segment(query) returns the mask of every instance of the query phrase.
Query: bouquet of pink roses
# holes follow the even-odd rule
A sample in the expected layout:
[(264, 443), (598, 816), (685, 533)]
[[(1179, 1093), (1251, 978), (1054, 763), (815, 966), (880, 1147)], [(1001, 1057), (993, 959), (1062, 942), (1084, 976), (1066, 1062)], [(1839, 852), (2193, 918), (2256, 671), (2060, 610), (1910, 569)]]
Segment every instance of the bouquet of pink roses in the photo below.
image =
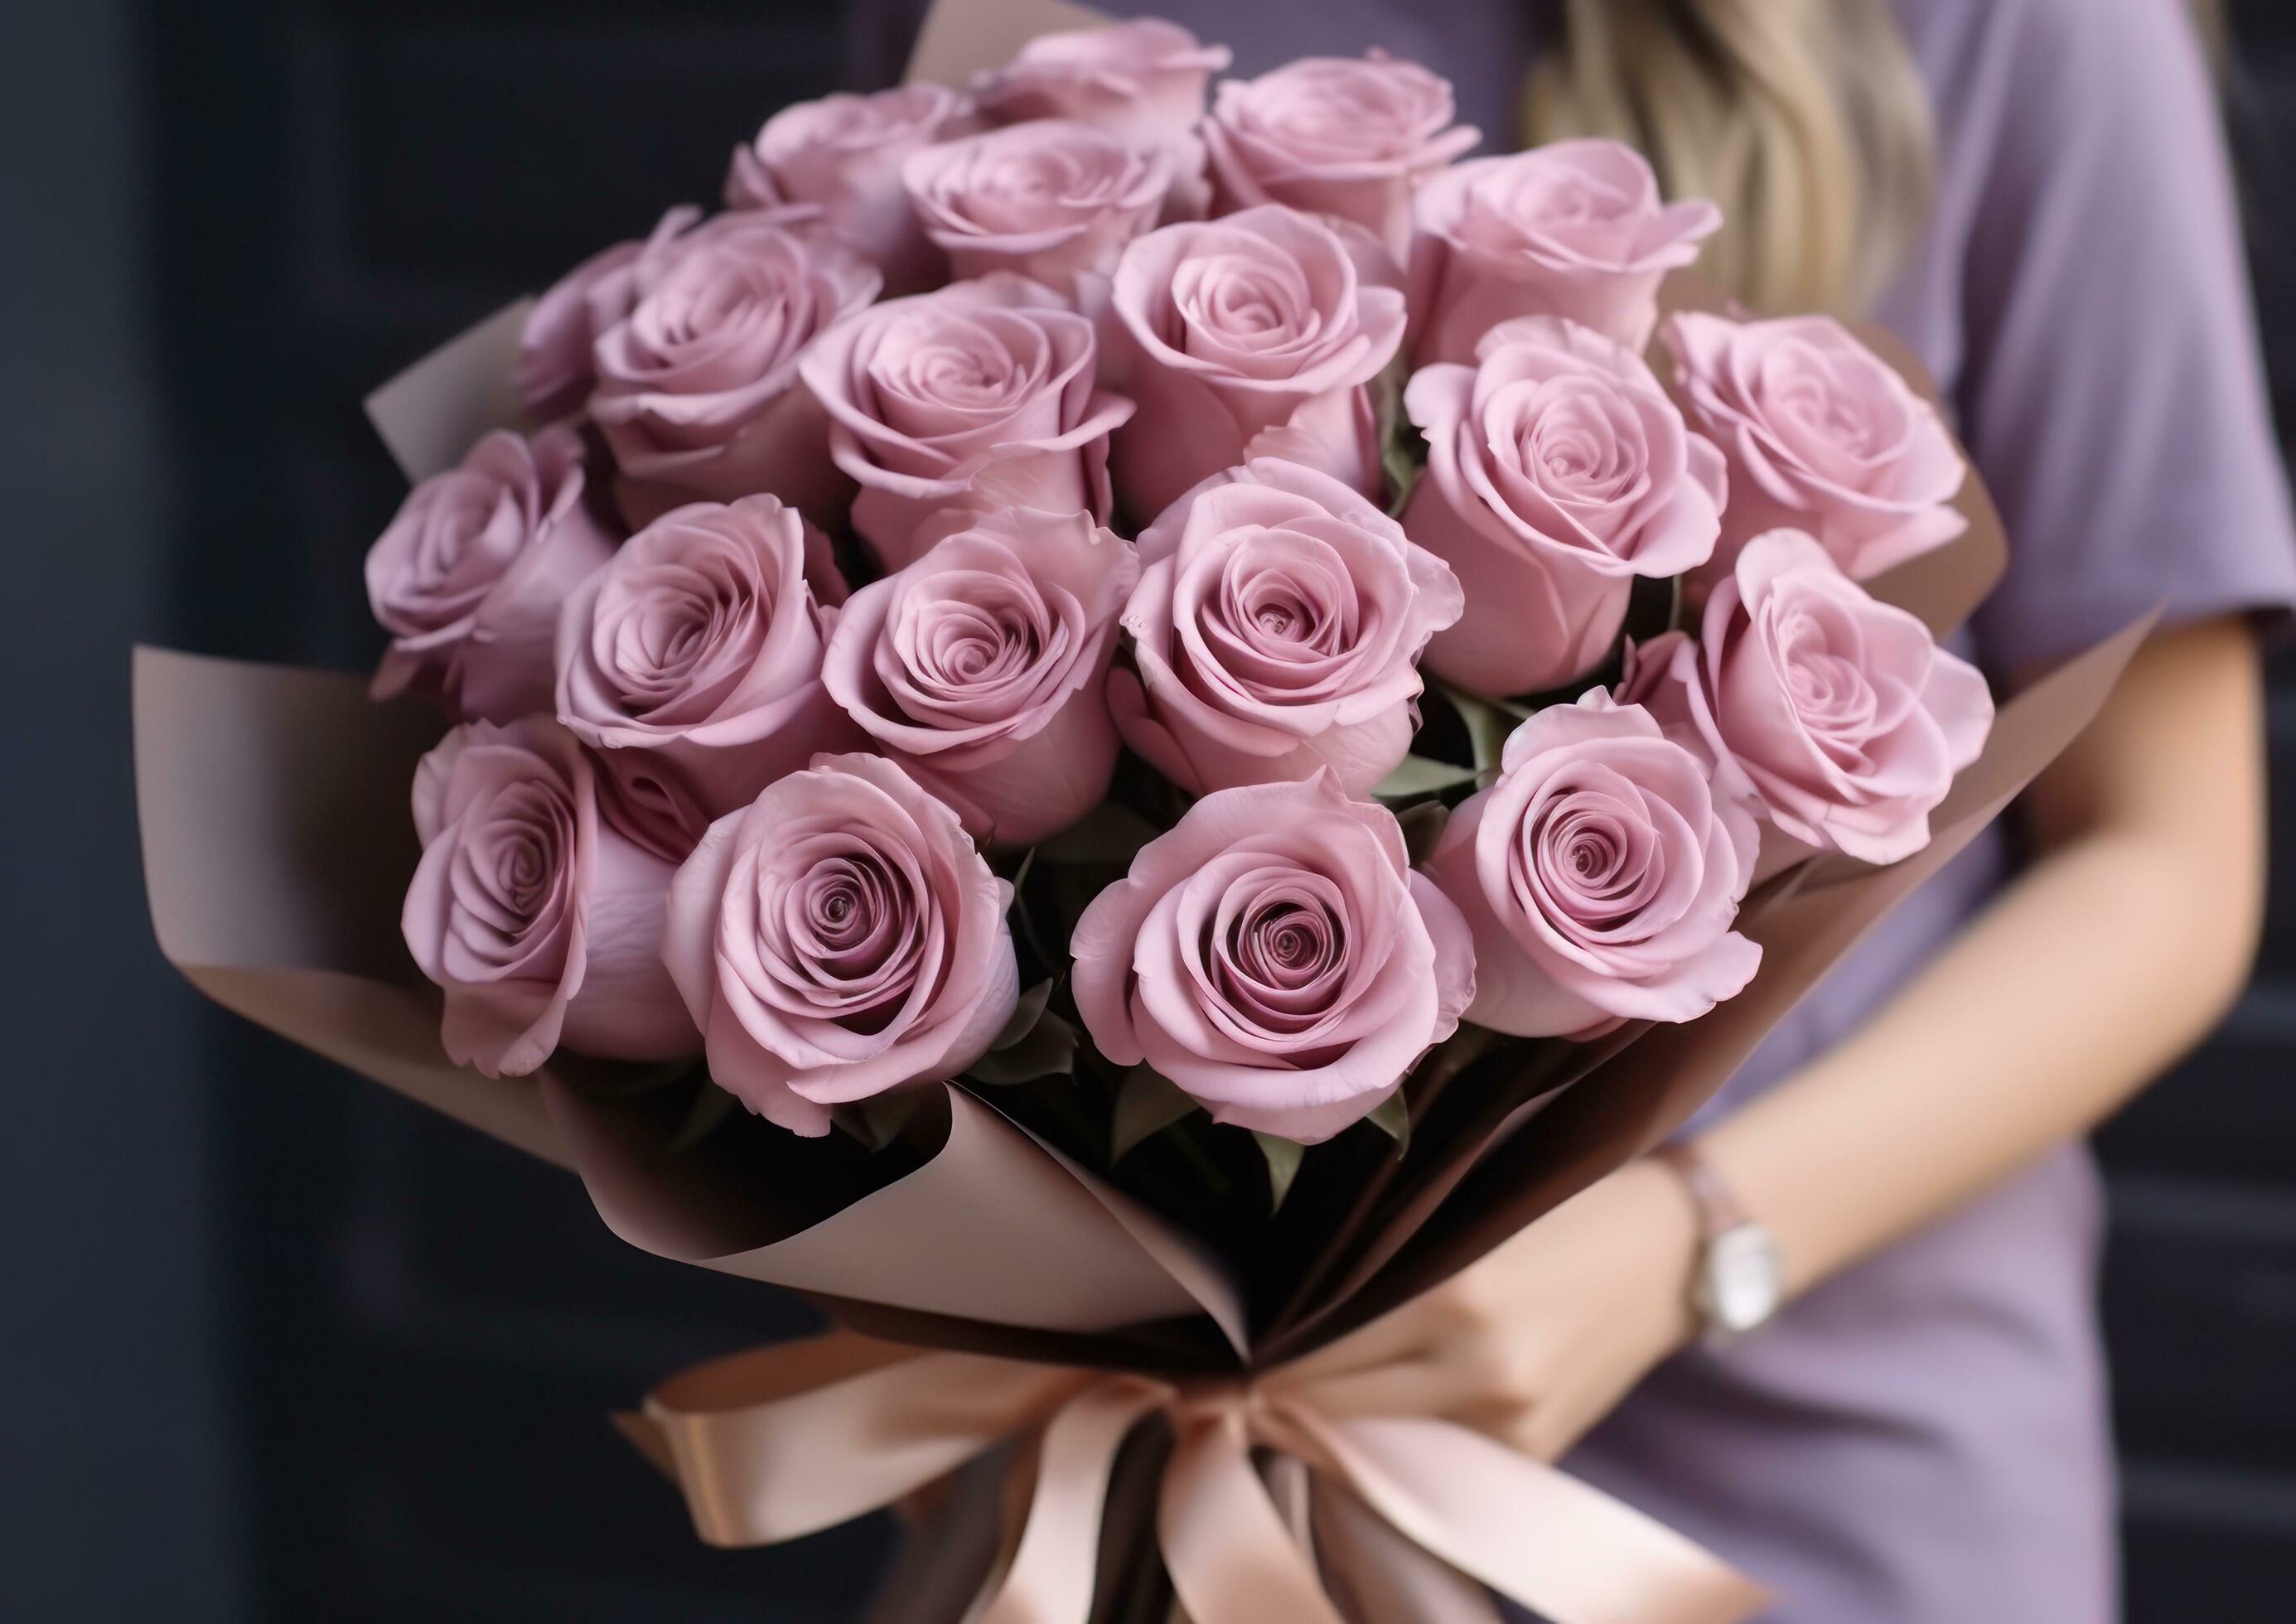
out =
[(368, 708), (327, 679), (147, 654), (138, 669), (138, 760), (154, 915), (168, 955), (224, 1003), (581, 1174), (605, 1221), (636, 1245), (811, 1293), (849, 1329), (678, 1376), (627, 1423), (720, 1543), (786, 1539), (896, 1500), (982, 1457), (999, 1473), (977, 1550), (936, 1521), (967, 1617), (1029, 1619), (1401, 1619), (1500, 1591), (1560, 1620), (1737, 1618), (1759, 1598), (1722, 1565), (1581, 1485), (1445, 1419), (1323, 1415), (1284, 1376), (1669, 1133), (1860, 932), (1967, 840), (2086, 719), (2131, 645), (2118, 638), (1996, 715), (1985, 679), (1940, 643), (1998, 570), (1999, 529), (1939, 413), (1905, 368), (1836, 321), (1715, 314), (1682, 279), (1718, 211), (1661, 196), (1638, 154), (1595, 140), (1472, 160), (1443, 81), (1405, 61), (1315, 59), (1212, 87), (1227, 53), (1156, 21), (1037, 34), (1041, 5), (942, 7), (906, 87), (790, 107), (735, 152), (720, 212), (682, 207), (389, 385), (371, 408), (417, 484), (366, 562), (387, 648)]

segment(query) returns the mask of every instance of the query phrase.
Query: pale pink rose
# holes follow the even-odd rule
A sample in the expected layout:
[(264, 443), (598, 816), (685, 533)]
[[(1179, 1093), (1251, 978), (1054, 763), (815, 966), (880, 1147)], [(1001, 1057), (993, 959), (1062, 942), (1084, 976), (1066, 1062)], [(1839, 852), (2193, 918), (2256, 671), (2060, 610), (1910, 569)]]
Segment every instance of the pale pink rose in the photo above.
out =
[(1428, 442), (1428, 462), (1402, 516), (1406, 533), (1447, 562), (1466, 586), (1467, 613), (1429, 648), (1427, 668), (1459, 686), (1490, 697), (1557, 688), (1603, 662), (1620, 635), (1634, 577), (1673, 578), (1706, 561), (1719, 533), (1726, 482), (1721, 453), (1686, 429), (1681, 414), (1640, 357), (1593, 331), (1554, 318), (1521, 318), (1493, 329), (1478, 348), (1475, 366), (1440, 363), (1421, 368), (1406, 386), (1406, 409)]
[(1168, 182), (1169, 160), (1161, 151), (1139, 152), (1097, 127), (1070, 120), (1036, 120), (920, 151), (904, 167), (904, 176), (918, 220), (960, 278), (1009, 269), (1072, 297), (1083, 291), (1101, 295), (1125, 245), (1155, 225)]
[(1892, 863), (1920, 850), (1930, 840), (1929, 816), (1983, 747), (1995, 711), (1985, 678), (1973, 666), (1939, 647), (1918, 618), (1872, 598), (1806, 533), (1778, 530), (1750, 541), (1708, 601), (1697, 643), (1675, 633), (1638, 651), (1628, 678), (1662, 718), (1693, 730), (1712, 763), (1718, 791), (1752, 800), (1787, 836), (1876, 865)]
[(546, 291), (526, 317), (512, 381), (529, 416), (546, 422), (572, 414), (583, 407), (594, 384), (594, 346), (599, 337), (626, 317), (635, 299), (636, 267), (642, 257), (658, 257), (700, 220), (702, 211), (688, 204), (668, 210), (647, 240), (619, 242), (584, 260)]
[(716, 820), (672, 882), (662, 957), (704, 1039), (711, 1078), (758, 1114), (798, 1134), (816, 1137), (830, 1130), (832, 1107), (958, 1074), (986, 1052), (1018, 1006), (1019, 973), (1005, 917), (1011, 888), (994, 875), (951, 812), (892, 764), (875, 756), (829, 756), (769, 785), (753, 804)]
[(1760, 963), (1759, 947), (1732, 930), (1757, 859), (1758, 828), (1748, 808), (1714, 792), (1700, 758), (1664, 735), (1652, 715), (1594, 690), (1573, 706), (1547, 707), (1525, 722), (1506, 742), (1500, 780), (1464, 801), (1449, 820), (1428, 866), (1433, 881), (1458, 906), (1474, 937), (1478, 986), (1468, 1020), (1511, 1036), (1593, 1038), (1627, 1019), (1676, 1023), (1693, 1020), (1744, 988)]
[(820, 514), (838, 506), (839, 483), (823, 458), (826, 430), (818, 407), (798, 384), (798, 362), (822, 332), (874, 299), (881, 280), (874, 267), (817, 228), (779, 225), (760, 215), (726, 214), (644, 254), (631, 266), (634, 299), (626, 316), (601, 334), (595, 346), (596, 384), (589, 408), (625, 480), (641, 488), (624, 500), (636, 522), (692, 498), (725, 501), (767, 492)]
[(1141, 849), (1126, 878), (1105, 890), (1085, 910), (1071, 941), (1076, 1005), (1100, 1053), (1118, 1067), (1146, 1063), (1225, 1122), (1305, 1143), (1324, 1140), (1378, 1109), (1428, 1047), (1449, 1037), (1474, 994), (1476, 972), (1471, 939), (1458, 911), (1429, 881), (1410, 872), (1401, 826), (1383, 807), (1349, 800), (1328, 774), (1308, 781), (1221, 790), (1196, 802), (1174, 829)]
[(373, 613), (392, 637), (372, 685), (378, 700), (411, 689), (435, 699), (457, 716), (504, 722), (552, 707), (555, 679), (553, 644), (561, 605), (574, 586), (612, 556), (613, 541), (588, 512), (582, 443), (571, 431), (554, 427), (529, 440), (504, 431), (484, 435), (458, 466), (417, 484), (367, 556), (365, 575)]
[(841, 614), (827, 651), (824, 679), (830, 693), (874, 743), (955, 811), (976, 841), (1008, 847), (1030, 846), (1074, 824), (1105, 797), (1119, 750), (1104, 693), (1119, 612), (1139, 572), (1133, 548), (1086, 516), (1008, 511), (951, 521), (967, 526), (934, 543), (906, 568), (856, 593)]
[(839, 94), (789, 106), (767, 120), (752, 142), (735, 149), (724, 189), (726, 207), (734, 209), (775, 209), (793, 203), (816, 206), (829, 229), (880, 267), (887, 288), (898, 294), (917, 291), (940, 279), (944, 267), (911, 213), (902, 179), (903, 165), (913, 154), (967, 128), (972, 109), (964, 97), (946, 86), (921, 82), (869, 94)]
[(1412, 196), (1421, 183), (1476, 145), (1480, 132), (1456, 123), (1451, 84), (1419, 65), (1374, 50), (1363, 58), (1303, 58), (1254, 79), (1223, 81), (1203, 128), (1217, 213), (1272, 202), (1351, 222), (1369, 231), (1398, 262), (1407, 255), (1412, 228)]
[(1721, 215), (1702, 199), (1664, 204), (1649, 163), (1632, 149), (1614, 141), (1590, 138), (1559, 142), (1508, 156), (1466, 161), (1432, 176), (1416, 193), (1409, 269), (1414, 324), (1411, 353), (1417, 363), (1469, 360), (1483, 333), (1504, 320), (1522, 316), (1559, 316), (1594, 328), (1638, 353), (1646, 347), (1657, 320), (1656, 292), (1668, 272), (1693, 263), (1702, 240), (1720, 227)]
[(692, 836), (694, 808), (712, 818), (748, 804), (768, 782), (801, 767), (819, 750), (846, 747), (856, 736), (821, 685), (822, 662), (834, 612), (821, 606), (806, 578), (806, 537), (798, 513), (776, 498), (760, 495), (724, 506), (700, 503), (671, 512), (639, 533), (567, 600), (559, 626), (557, 708), (561, 720), (594, 750), (620, 790), (609, 809), (641, 820), (634, 832), (660, 850)]
[(1430, 637), (1460, 618), (1463, 595), (1450, 571), (1369, 501), (1327, 474), (1264, 458), (1206, 481), (1161, 516), (1142, 542), (1146, 566), (1122, 618), (1134, 644), (1136, 670), (1112, 674), (1109, 700), (1127, 743), (1162, 774), (1193, 793), (1241, 784), (1308, 778), (1328, 767), (1349, 795), (1367, 795), (1408, 753), (1422, 683), (1415, 663)]
[(1375, 410), (1368, 388), (1399, 349), (1406, 316), (1401, 291), (1365, 279), (1347, 242), (1329, 226), (1292, 209), (1268, 205), (1218, 220), (1167, 226), (1134, 242), (1120, 259), (1103, 332), (1109, 376), (1139, 402), (1139, 415), (1116, 435), (1113, 455), (1118, 493), (1136, 516), (1159, 513), (1201, 480), (1259, 455), (1278, 456), (1325, 472), (1366, 495), (1377, 495), (1382, 480)]
[(450, 1058), (491, 1077), (529, 1074), (561, 1046), (592, 1056), (636, 1061), (678, 1060), (699, 1053), (701, 1040), (660, 958), (670, 865), (619, 836), (599, 818), (592, 764), (572, 735), (545, 717), (534, 716), (501, 726), (480, 721), (455, 728), (418, 766), (413, 793), (414, 821), (423, 849), (402, 912), (405, 939), (421, 971), (445, 991), (442, 1042)]
[(861, 485), (851, 523), (888, 570), (909, 562), (920, 524), (942, 509), (1017, 506), (1052, 512), (1086, 511), (1102, 521), (1109, 516), (1109, 432), (1134, 412), (1132, 401), (1095, 387), (1096, 344), (1092, 324), (1041, 284), (1000, 272), (868, 309), (825, 334), (800, 363), (804, 381), (830, 416), (829, 450), (836, 464)]
[(1852, 576), (1864, 580), (1954, 538), (1966, 529), (1966, 519), (1949, 504), (1966, 477), (1964, 462), (1934, 407), (1842, 324), (1824, 316), (1746, 322), (1686, 311), (1669, 319), (1665, 337), (1677, 361), (1680, 384), (1700, 426), (1718, 442), (1730, 461), (1732, 496), (1716, 565), (1726, 569), (1747, 539), (1779, 527), (1807, 530)]
[(1137, 150), (1161, 150), (1169, 155), (1176, 184), (1200, 183), (1203, 151), (1195, 133), (1202, 119), (1210, 76), (1228, 67), (1233, 57), (1226, 46), (1202, 45), (1190, 30), (1161, 19), (1140, 18), (1097, 28), (1037, 36), (1005, 66), (978, 76), (971, 87), (981, 113), (997, 124), (1058, 118), (1089, 123), (1107, 130)]

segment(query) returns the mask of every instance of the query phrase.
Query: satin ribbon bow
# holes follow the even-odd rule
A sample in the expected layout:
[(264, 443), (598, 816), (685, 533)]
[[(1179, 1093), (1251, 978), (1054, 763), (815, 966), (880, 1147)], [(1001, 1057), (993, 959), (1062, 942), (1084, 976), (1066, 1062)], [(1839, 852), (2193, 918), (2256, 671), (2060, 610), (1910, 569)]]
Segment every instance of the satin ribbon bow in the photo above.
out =
[[(1193, 1624), (1385, 1624), (1390, 1620), (1496, 1620), (1485, 1586), (1560, 1624), (1733, 1624), (1767, 1602), (1760, 1589), (1677, 1533), (1594, 1489), (1464, 1425), (1428, 1416), (1328, 1415), (1315, 1403), (1315, 1385), (1280, 1367), (1251, 1378), (1180, 1383), (1140, 1375), (911, 1349), (842, 1333), (735, 1355), (681, 1373), (648, 1397), (642, 1414), (619, 1419), (634, 1441), (683, 1487), (700, 1536), (718, 1546), (767, 1545), (810, 1534), (900, 1501), (999, 1444), (1018, 1440), (1012, 1496), (1027, 1505), (1017, 1536), (967, 1616), (980, 1624), (1085, 1624), (1093, 1599), (1100, 1524), (1117, 1451), (1137, 1423), (1161, 1412), (1175, 1436), (1159, 1492), (1158, 1538), (1178, 1601)], [(1349, 1597), (1345, 1613), (1324, 1587), (1327, 1577)], [(1308, 1483), (1306, 1502), (1281, 1486)]]

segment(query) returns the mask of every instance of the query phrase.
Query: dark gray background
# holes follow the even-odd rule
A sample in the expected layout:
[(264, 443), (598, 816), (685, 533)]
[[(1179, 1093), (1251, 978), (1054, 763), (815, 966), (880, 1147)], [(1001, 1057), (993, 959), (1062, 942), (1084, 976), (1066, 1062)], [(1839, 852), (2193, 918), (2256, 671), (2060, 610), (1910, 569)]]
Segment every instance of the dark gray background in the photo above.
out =
[[(158, 958), (142, 910), (126, 736), (127, 645), (138, 638), (260, 659), (359, 666), (375, 649), (359, 586), (360, 558), (400, 489), (356, 401), (396, 366), (680, 197), (712, 194), (729, 145), (779, 103), (832, 87), (848, 60), (898, 61), (898, 46), (842, 37), (838, 9), (757, 1), (12, 0), (0, 16), (0, 488), (8, 498), (0, 608), (0, 1616), (26, 1620), (850, 1618), (883, 1538), (867, 1527), (770, 1553), (709, 1553), (602, 1417), (683, 1363), (789, 1331), (800, 1316), (769, 1293), (646, 1259), (611, 1240), (570, 1184), (203, 1006)], [(2281, 861), (2260, 980), (2207, 1050), (2106, 1131), (2115, 1236), (2107, 1290), (2127, 1480), (2132, 1615), (2141, 1620), (2284, 1619), (2296, 1566), (2296, 861)], [(2296, 406), (2295, 11), (2269, 0), (2238, 4), (2240, 105), (2268, 339), (2285, 422)], [(2276, 824), (2296, 850), (2296, 663), (2276, 668)]]

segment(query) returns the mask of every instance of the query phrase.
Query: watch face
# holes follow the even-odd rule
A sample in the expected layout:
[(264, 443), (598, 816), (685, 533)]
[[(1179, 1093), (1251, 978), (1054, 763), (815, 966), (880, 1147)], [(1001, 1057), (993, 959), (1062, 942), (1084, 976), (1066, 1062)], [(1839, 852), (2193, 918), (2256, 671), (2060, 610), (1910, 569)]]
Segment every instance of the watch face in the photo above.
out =
[(1709, 1246), (1705, 1267), (1705, 1294), (1712, 1319), (1720, 1329), (1733, 1333), (1750, 1331), (1767, 1320), (1779, 1304), (1783, 1281), (1782, 1260), (1774, 1238), (1759, 1225), (1747, 1224), (1734, 1227), (1715, 1237)]

